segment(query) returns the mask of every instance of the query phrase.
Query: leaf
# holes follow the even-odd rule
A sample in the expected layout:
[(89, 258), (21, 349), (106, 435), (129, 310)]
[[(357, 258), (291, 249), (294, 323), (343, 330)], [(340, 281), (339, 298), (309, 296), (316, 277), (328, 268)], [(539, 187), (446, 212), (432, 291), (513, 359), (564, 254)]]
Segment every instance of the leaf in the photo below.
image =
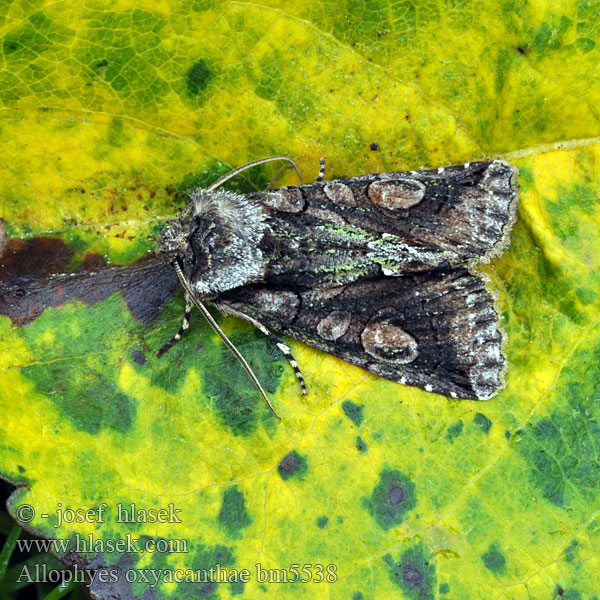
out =
[[(599, 568), (600, 418), (599, 233), (598, 8), (593, 2), (542, 4), (509, 2), (382, 3), (193, 2), (113, 6), (94, 0), (83, 5), (21, 0), (1, 7), (3, 68), (0, 74), (2, 169), (0, 188), (5, 228), (0, 326), (0, 473), (18, 486), (8, 505), (14, 516), (24, 503), (36, 510), (28, 529), (50, 539), (94, 539), (105, 544), (104, 551), (71, 553), (63, 559), (86, 570), (103, 565), (139, 579), (121, 586), (94, 579), (93, 597), (163, 598), (301, 596), (344, 598), (593, 598)], [(319, 156), (327, 156), (327, 177), (455, 164), (493, 155), (511, 160), (521, 169), (520, 215), (509, 250), (486, 269), (505, 321), (509, 367), (506, 389), (488, 403), (454, 401), (383, 380), (296, 342), (292, 347), (308, 381), (310, 396), (302, 399), (289, 366), (259, 333), (229, 317), (220, 321), (252, 365), (284, 420), (274, 420), (233, 358), (196, 314), (187, 338), (158, 360), (152, 354), (178, 328), (184, 304), (171, 273), (145, 258), (161, 226), (186, 206), (185, 189), (210, 183), (233, 166), (278, 153), (295, 158), (308, 182), (317, 175)], [(169, 569), (204, 569), (249, 570), (248, 583), (168, 582)], [(167, 523), (125, 523), (117, 519), (132, 504), (141, 511), (165, 509)], [(265, 188), (277, 169), (265, 167), (246, 174), (236, 185), (245, 191)], [(154, 543), (155, 551), (140, 553), (109, 547), (108, 542), (130, 539)], [(310, 583), (274, 583), (277, 571), (295, 566)], [(95, 509), (80, 523), (71, 512), (79, 509)], [(296, 182), (289, 173), (279, 183)]]

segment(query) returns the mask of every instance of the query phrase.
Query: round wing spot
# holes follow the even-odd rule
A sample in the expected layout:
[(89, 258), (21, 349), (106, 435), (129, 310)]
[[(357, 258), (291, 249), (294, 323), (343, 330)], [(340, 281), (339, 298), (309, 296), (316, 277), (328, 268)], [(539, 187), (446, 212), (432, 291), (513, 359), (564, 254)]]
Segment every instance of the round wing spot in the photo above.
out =
[(349, 186), (339, 183), (329, 183), (324, 186), (324, 193), (334, 204), (343, 205), (355, 206), (356, 202), (353, 193)]
[(407, 209), (421, 202), (425, 196), (426, 188), (425, 184), (421, 181), (408, 179), (399, 179), (391, 181), (377, 181), (371, 184), (368, 189), (368, 196), (375, 205), (382, 208), (395, 209)]
[(333, 311), (319, 322), (317, 326), (317, 333), (324, 339), (332, 341), (336, 340), (340, 337), (345, 334), (349, 327), (351, 319), (350, 314), (340, 311)]
[(418, 345), (415, 339), (396, 324), (394, 318), (383, 317), (376, 317), (363, 330), (361, 336), (362, 345), (366, 352), (378, 360), (393, 364), (406, 364), (415, 360), (418, 355)]
[(260, 201), (265, 205), (276, 210), (293, 213), (297, 213), (302, 211), (304, 207), (304, 200), (300, 191), (296, 188), (284, 188), (265, 193), (260, 196)]
[(287, 324), (291, 322), (296, 316), (299, 304), (299, 298), (295, 293), (284, 290), (280, 290), (259, 289), (251, 293), (252, 303), (260, 310), (270, 315), (276, 316), (280, 322)]

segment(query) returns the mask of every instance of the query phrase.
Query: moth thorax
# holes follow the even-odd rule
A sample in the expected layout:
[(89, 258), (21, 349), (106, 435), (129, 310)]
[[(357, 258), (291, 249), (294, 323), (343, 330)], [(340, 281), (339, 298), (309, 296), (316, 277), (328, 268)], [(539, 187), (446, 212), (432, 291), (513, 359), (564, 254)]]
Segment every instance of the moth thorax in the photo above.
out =
[(192, 194), (194, 209), (190, 225), (190, 251), (194, 254), (190, 264), (191, 270), (190, 279), (193, 289), (204, 297), (213, 296), (226, 291), (263, 280), (266, 262), (261, 246), (266, 232), (269, 228), (266, 222), (266, 214), (262, 206), (250, 202), (242, 196), (226, 191), (210, 192), (199, 190)]

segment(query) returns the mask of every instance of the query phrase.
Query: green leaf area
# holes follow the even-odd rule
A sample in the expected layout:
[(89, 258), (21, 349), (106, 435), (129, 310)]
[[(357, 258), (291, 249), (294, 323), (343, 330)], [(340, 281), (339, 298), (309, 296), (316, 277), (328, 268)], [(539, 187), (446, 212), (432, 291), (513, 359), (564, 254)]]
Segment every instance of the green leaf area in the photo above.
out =
[[(600, 564), (600, 276), (599, 11), (594, 1), (530, 2), (479, 0), (437, 2), (222, 0), (69, 3), (17, 0), (0, 5), (0, 218), (0, 248), (15, 277), (26, 278), (0, 319), (0, 473), (18, 486), (8, 506), (17, 519), (20, 505), (31, 504), (36, 514), (26, 527), (44, 537), (74, 541), (77, 535), (106, 543), (99, 551), (75, 553), (83, 565), (159, 574), (159, 580), (134, 578), (119, 589), (95, 582), (95, 597), (191, 598), (492, 599), (598, 598)], [(510, 249), (486, 268), (507, 330), (508, 386), (489, 402), (454, 401), (384, 380), (297, 342), (292, 347), (308, 381), (309, 395), (302, 398), (290, 367), (260, 334), (231, 317), (219, 320), (254, 368), (283, 419), (275, 420), (228, 351), (196, 313), (186, 338), (159, 360), (153, 354), (179, 327), (184, 304), (171, 279), (159, 280), (154, 312), (141, 314), (135, 307), (147, 297), (120, 285), (91, 293), (107, 268), (149, 282), (159, 271), (138, 269), (163, 224), (184, 209), (186, 191), (248, 161), (280, 153), (296, 159), (307, 182), (316, 177), (319, 156), (327, 157), (327, 177), (455, 164), (492, 156), (510, 160), (520, 168), (521, 203)], [(230, 571), (248, 569), (249, 581), (172, 581), (168, 571), (217, 567)], [(166, 510), (167, 522), (123, 522), (118, 512), (133, 505), (140, 511)], [(263, 189), (278, 171), (264, 166), (236, 183), (242, 191)], [(148, 544), (142, 552), (107, 545), (129, 537)], [(75, 288), (52, 277), (55, 272), (74, 273)], [(80, 519), (66, 509), (95, 511)], [(42, 298), (36, 306), (27, 301), (33, 290)], [(278, 182), (296, 182), (288, 172)]]

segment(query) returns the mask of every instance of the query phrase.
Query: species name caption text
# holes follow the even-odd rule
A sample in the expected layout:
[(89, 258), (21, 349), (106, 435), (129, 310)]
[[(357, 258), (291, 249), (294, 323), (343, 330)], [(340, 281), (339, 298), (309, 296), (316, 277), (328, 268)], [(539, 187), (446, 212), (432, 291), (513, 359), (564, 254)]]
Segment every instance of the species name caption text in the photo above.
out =
[(45, 564), (32, 565), (26, 562), (17, 578), (17, 583), (52, 583), (65, 586), (72, 582), (77, 582), (92, 587), (96, 581), (100, 584), (116, 583), (124, 579), (129, 583), (147, 584), (151, 589), (162, 583), (187, 583), (200, 585), (203, 593), (218, 583), (243, 584), (253, 581), (259, 584), (304, 583), (330, 584), (336, 582), (338, 577), (336, 564), (292, 564), (286, 568), (266, 568), (260, 562), (254, 565), (253, 570), (246, 568), (240, 569), (224, 568), (218, 564), (206, 569), (175, 568), (171, 569), (134, 569), (122, 570), (112, 567), (97, 569), (82, 569), (76, 565), (72, 570), (63, 570), (51, 569)]
[[(254, 581), (260, 584), (269, 583), (335, 583), (338, 578), (336, 564), (322, 564), (294, 563), (284, 568), (267, 568), (258, 562), (251, 568), (234, 569), (217, 564), (207, 569), (176, 568), (160, 569), (130, 569), (126, 570), (110, 567), (95, 569), (84, 569), (76, 565), (71, 569), (53, 569), (45, 564), (32, 564), (27, 562), (16, 577), (16, 583), (52, 583), (62, 585), (77, 582), (87, 585), (115, 583), (124, 579), (128, 582), (146, 584), (150, 587), (155, 587), (161, 583), (196, 583), (204, 588), (219, 583), (246, 583)], [(124, 554), (158, 553), (179, 554), (191, 553), (187, 539), (169, 539), (144, 536), (134, 537), (128, 532), (123, 539), (107, 539), (95, 537), (90, 533), (83, 535), (74, 532), (68, 539), (17, 539), (17, 549), (23, 553), (48, 553), (63, 556), (72, 551), (78, 555), (119, 553)], [(163, 508), (142, 509), (133, 504), (115, 504), (115, 511), (109, 511), (107, 502), (92, 508), (69, 509), (58, 502), (56, 512), (39, 514), (40, 518), (50, 520), (55, 528), (74, 523), (103, 523), (107, 521), (122, 523), (181, 523), (180, 510), (169, 504)], [(36, 518), (36, 511), (31, 505), (21, 504), (15, 511), (15, 515), (21, 523), (30, 523)]]

